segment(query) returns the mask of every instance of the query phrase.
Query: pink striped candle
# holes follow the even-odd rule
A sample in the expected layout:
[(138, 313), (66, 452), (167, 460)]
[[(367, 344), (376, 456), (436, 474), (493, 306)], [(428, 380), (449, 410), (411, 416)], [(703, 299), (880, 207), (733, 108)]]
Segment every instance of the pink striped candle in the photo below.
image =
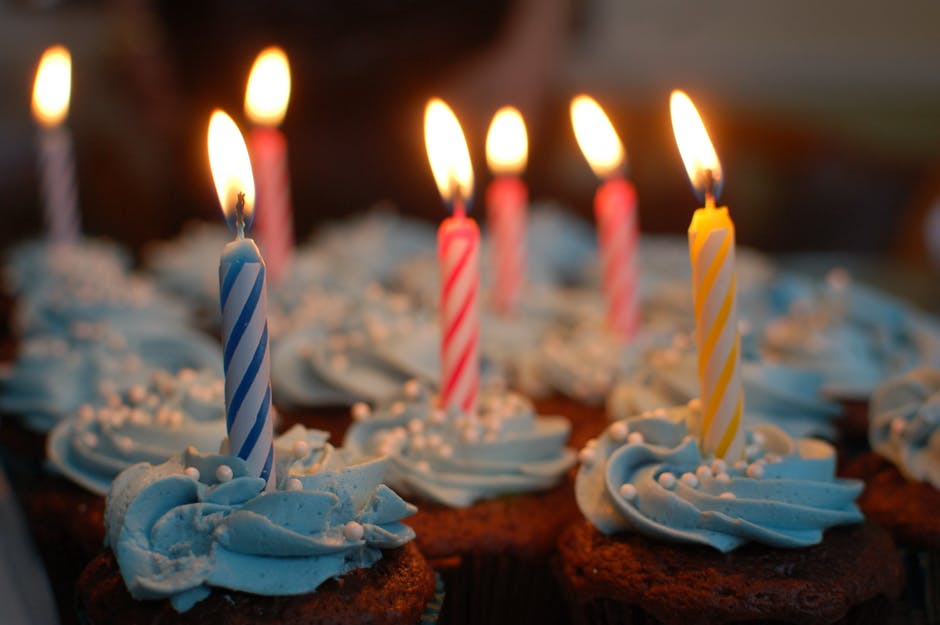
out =
[(454, 407), (469, 415), (476, 415), (480, 370), (478, 345), (479, 337), (478, 302), (479, 280), (479, 230), (474, 220), (465, 216), (466, 205), (472, 194), (473, 174), (466, 142), (457, 118), (443, 101), (434, 98), (428, 103), (425, 113), (425, 142), (432, 171), (442, 198), (453, 207), (453, 215), (441, 224), (438, 234), (438, 248), (441, 271), (440, 320), (441, 326), (441, 363), (440, 404), (444, 409)]
[(623, 145), (606, 115), (599, 105), (589, 96), (581, 95), (572, 100), (571, 107), (572, 122), (578, 143), (595, 174), (605, 181), (596, 193), (594, 205), (598, 234), (603, 286), (607, 300), (606, 325), (613, 334), (623, 340), (631, 339), (640, 325), (639, 295), (639, 269), (637, 257), (639, 239), (635, 189), (622, 175), (626, 155)]
[(291, 80), (287, 57), (281, 49), (271, 46), (259, 54), (252, 68), (246, 89), (245, 104), (246, 115), (255, 126), (249, 136), (249, 147), (256, 180), (258, 210), (255, 225), (256, 237), (266, 260), (267, 270), (272, 281), (276, 281), (290, 263), (294, 244), (293, 223), (286, 139), (278, 128), (286, 112), (290, 94)]
[(510, 315), (516, 306), (524, 280), (526, 251), (525, 246), (528, 194), (526, 186), (520, 177), (527, 160), (527, 136), (524, 122), (519, 111), (512, 107), (502, 107), (494, 116), (487, 135), (486, 152), (488, 166), (495, 177), (488, 187), (486, 195), (487, 215), (487, 226), (491, 241), (493, 278), (492, 283), (492, 300), (495, 310), (502, 315)]

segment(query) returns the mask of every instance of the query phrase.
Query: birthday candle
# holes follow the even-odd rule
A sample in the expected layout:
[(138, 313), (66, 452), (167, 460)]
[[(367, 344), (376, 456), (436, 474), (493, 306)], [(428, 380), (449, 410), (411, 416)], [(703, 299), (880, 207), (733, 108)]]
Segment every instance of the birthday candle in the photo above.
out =
[(245, 460), (251, 473), (266, 480), (270, 486), (274, 484), (273, 415), (271, 404), (270, 362), (267, 327), (265, 263), (254, 241), (244, 235), (251, 224), (255, 192), (248, 152), (240, 132), (229, 116), (216, 110), (211, 117), (208, 135), (209, 157), (220, 204), (227, 221), (235, 229), (236, 239), (223, 248), (219, 270), (224, 358), (226, 415), (229, 452)]
[(71, 85), (71, 58), (68, 50), (62, 46), (54, 46), (45, 50), (36, 73), (32, 101), (33, 116), (40, 128), (38, 137), (39, 151), (39, 165), (46, 226), (50, 240), (55, 243), (73, 243), (78, 240), (81, 228), (77, 197), (73, 148), (71, 134), (65, 123), (69, 108)]
[(681, 155), (694, 189), (704, 197), (705, 206), (696, 210), (688, 230), (696, 328), (695, 333), (698, 355), (698, 370), (702, 404), (701, 443), (703, 452), (734, 461), (743, 457), (744, 447), (743, 415), (744, 401), (741, 373), (735, 276), (735, 229), (726, 207), (715, 207), (723, 180), (721, 166), (698, 112), (686, 94), (675, 90), (671, 98), (672, 123)]
[(528, 144), (525, 125), (520, 112), (512, 107), (502, 107), (494, 116), (486, 138), (486, 158), (491, 172), (495, 177), (488, 187), (486, 195), (487, 215), (487, 227), (491, 237), (493, 277), (493, 304), (496, 311), (504, 315), (512, 312), (518, 300), (524, 279), (526, 251), (525, 247), (527, 207), (528, 196), (526, 186), (520, 176), (526, 165)]
[(256, 231), (272, 280), (276, 281), (290, 262), (294, 244), (293, 224), (286, 139), (278, 127), (284, 117), (289, 100), (291, 85), (290, 70), (285, 52), (276, 47), (269, 47), (259, 54), (251, 70), (245, 94), (245, 109), (247, 117), (255, 125), (249, 136), (252, 161), (257, 178), (258, 204), (260, 208), (257, 218)]
[(479, 332), (478, 309), (479, 271), (479, 232), (476, 222), (465, 214), (467, 204), (472, 196), (473, 174), (466, 142), (458, 121), (448, 106), (438, 98), (428, 103), (425, 113), (425, 141), (432, 172), (442, 197), (453, 209), (453, 215), (442, 222), (438, 234), (438, 248), (441, 271), (440, 311), (441, 319), (441, 404), (444, 408), (455, 406), (465, 413), (475, 416), (479, 383)]
[(624, 341), (635, 335), (640, 323), (639, 290), (638, 237), (636, 195), (633, 185), (624, 178), (623, 171), (625, 156), (623, 145), (606, 115), (599, 105), (590, 96), (582, 95), (573, 99), (570, 107), (573, 127), (580, 147), (596, 176), (605, 181), (597, 190), (594, 203), (600, 253), (603, 285), (608, 302), (606, 321), (609, 330)]

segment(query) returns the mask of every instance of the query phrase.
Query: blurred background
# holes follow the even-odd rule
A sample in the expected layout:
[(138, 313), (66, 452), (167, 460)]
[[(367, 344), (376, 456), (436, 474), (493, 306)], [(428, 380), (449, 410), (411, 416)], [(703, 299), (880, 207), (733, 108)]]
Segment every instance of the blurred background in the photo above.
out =
[(290, 56), (294, 85), (283, 130), (288, 138), (297, 233), (302, 237), (319, 223), (387, 200), (406, 213), (438, 219), (445, 215), (429, 172), (423, 144), (422, 117), (425, 100), (437, 94), (449, 101), (462, 121), (474, 160), (479, 195), (488, 179), (483, 150), (488, 119), (499, 106), (512, 103), (522, 110), (530, 131), (530, 159), (526, 177), (533, 199), (555, 199), (589, 219), (596, 181), (577, 148), (568, 118), (568, 100), (579, 91), (593, 94), (604, 106), (625, 141), (644, 231), (682, 233), (696, 204), (675, 147), (668, 112), (669, 90), (683, 87), (698, 104), (725, 168), (724, 202), (731, 206), (741, 242), (772, 252), (827, 252), (873, 266), (902, 268), (901, 275), (931, 275), (940, 263), (940, 220), (934, 212), (940, 186), (940, 4), (934, 1), (802, 0), (774, 3), (733, 0), (385, 0), (306, 1), (184, 0), (0, 0), (0, 204), (4, 220), (0, 240), (2, 246), (41, 231), (34, 129), (28, 106), (36, 63), (45, 46), (61, 42), (72, 50), (74, 73), (70, 125), (74, 134), (84, 228), (90, 234), (116, 238), (138, 249), (147, 240), (175, 235), (187, 219), (218, 219), (206, 158), (205, 131), (210, 110), (222, 106), (244, 125), (242, 103), (247, 74), (258, 50), (275, 43)]

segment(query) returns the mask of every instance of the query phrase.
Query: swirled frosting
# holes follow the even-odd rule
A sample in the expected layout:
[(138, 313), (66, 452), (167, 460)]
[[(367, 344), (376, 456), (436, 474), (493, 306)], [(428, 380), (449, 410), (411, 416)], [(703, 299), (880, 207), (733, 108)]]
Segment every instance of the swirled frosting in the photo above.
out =
[(0, 372), (0, 410), (24, 418), (27, 426), (44, 432), (61, 420), (76, 413), (83, 404), (96, 405), (106, 400), (108, 396), (127, 390), (133, 385), (147, 384), (154, 370), (178, 371), (185, 368), (213, 370), (221, 374), (221, 353), (217, 343), (203, 335), (184, 328), (148, 327), (119, 328), (105, 323), (73, 322), (66, 334), (30, 336), (22, 340), (15, 359)]
[(86, 404), (74, 416), (59, 423), (51, 432), (47, 440), (47, 457), (52, 466), (68, 478), (94, 493), (106, 495), (114, 477), (129, 466), (140, 462), (161, 463), (188, 445), (203, 451), (216, 451), (225, 435), (224, 382), (216, 372), (183, 369), (174, 375), (163, 371), (154, 373), (150, 385), (135, 385), (123, 394), (111, 394), (105, 404), (97, 407)]
[(353, 451), (386, 455), (390, 457), (389, 483), (399, 491), (453, 507), (466, 507), (479, 500), (507, 494), (545, 490), (558, 483), (567, 469), (575, 463), (575, 452), (565, 446), (570, 430), (568, 421), (560, 417), (536, 417), (530, 403), (518, 394), (484, 390), (477, 415), (465, 415), (453, 410), (446, 412), (435, 407), (435, 399), (416, 380), (404, 384), (402, 396), (370, 412), (363, 403), (354, 407), (355, 422), (347, 433), (344, 445)]
[(922, 368), (913, 370), (886, 382), (877, 388), (871, 400), (869, 438), (871, 446), (877, 453), (890, 460), (908, 480), (928, 482), (935, 488), (940, 489), (940, 370)]
[(264, 595), (291, 595), (312, 592), (325, 581), (357, 568), (370, 566), (382, 557), (381, 550), (399, 547), (414, 538), (414, 532), (400, 521), (417, 510), (383, 484), (388, 459), (359, 457), (328, 445), (325, 433), (296, 426), (275, 441), (278, 483), (275, 489), (266, 492), (264, 479), (248, 476), (243, 460), (229, 455), (202, 454), (191, 449), (158, 465), (136, 464), (117, 476), (108, 496), (105, 520), (108, 542), (114, 552), (130, 594), (137, 599), (169, 599), (177, 611), (185, 611), (209, 595), (213, 587)]
[(686, 419), (697, 420), (699, 410), (695, 407), (659, 411), (653, 416), (613, 422), (597, 440), (591, 442), (580, 452), (581, 466), (576, 481), (576, 497), (581, 511), (602, 533), (637, 532), (657, 539), (708, 545), (725, 553), (751, 540), (775, 547), (793, 548), (819, 543), (826, 528), (859, 522), (864, 518), (854, 502), (862, 489), (862, 482), (835, 478), (835, 450), (825, 442), (812, 439), (793, 440), (776, 427), (761, 425), (748, 432), (746, 459), (727, 465), (724, 461), (703, 457), (695, 438), (687, 435)]
[(44, 240), (33, 240), (16, 246), (5, 256), (3, 270), (5, 286), (20, 295), (26, 295), (38, 289), (43, 289), (51, 285), (104, 281), (123, 277), (130, 263), (129, 254), (114, 243), (92, 239), (84, 239), (74, 244), (57, 244)]

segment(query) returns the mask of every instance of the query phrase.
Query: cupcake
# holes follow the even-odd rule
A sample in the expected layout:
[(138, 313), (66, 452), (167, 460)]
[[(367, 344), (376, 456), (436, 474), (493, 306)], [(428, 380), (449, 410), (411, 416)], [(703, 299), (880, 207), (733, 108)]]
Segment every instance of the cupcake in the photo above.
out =
[(324, 433), (296, 427), (275, 441), (277, 486), (267, 491), (265, 480), (247, 475), (245, 462), (235, 456), (198, 453), (191, 449), (159, 465), (141, 463), (119, 474), (108, 496), (106, 522), (109, 549), (94, 559), (84, 571), (78, 585), (78, 610), (87, 625), (119, 623), (191, 623), (222, 622), (248, 625), (291, 622), (351, 624), (418, 623), (436, 592), (434, 574), (411, 541), (415, 533), (400, 521), (416, 511), (382, 483), (389, 460), (358, 457), (328, 444)]
[(719, 624), (724, 623), (833, 623), (884, 622), (891, 608), (890, 599), (900, 591), (901, 568), (889, 536), (873, 524), (865, 524), (855, 501), (863, 486), (859, 481), (835, 479), (835, 452), (827, 443), (813, 439), (794, 440), (772, 425), (757, 426), (747, 434), (746, 459), (731, 464), (703, 456), (695, 439), (687, 433), (694, 430), (699, 416), (696, 401), (690, 407), (612, 423), (594, 443), (583, 449), (576, 484), (577, 503), (585, 518), (568, 527), (559, 541), (557, 571), (575, 623)]
[(536, 417), (530, 403), (519, 395), (492, 390), (481, 393), (479, 414), (465, 415), (436, 408), (435, 398), (416, 382), (408, 382), (400, 396), (370, 412), (364, 404), (354, 407), (355, 422), (346, 435), (345, 446), (352, 451), (389, 455), (389, 485), (418, 503), (419, 512), (407, 522), (416, 530), (418, 548), (442, 575), (449, 596), (441, 617), (445, 623), (556, 623), (563, 615), (557, 589), (547, 567), (559, 531), (577, 515), (567, 471), (575, 461), (574, 451), (564, 446), (571, 428), (562, 417)]
[(73, 598), (76, 580), (84, 567), (101, 549), (105, 534), (104, 520), (105, 498), (112, 481), (122, 470), (140, 462), (162, 462), (188, 445), (207, 451), (216, 451), (225, 433), (222, 380), (214, 372), (185, 369), (174, 375), (166, 372), (155, 372), (149, 385), (135, 385), (122, 394), (110, 394), (101, 405), (86, 404), (73, 416), (60, 422), (49, 434), (47, 441), (47, 463), (53, 474), (24, 492), (23, 497), (31, 532), (49, 575), (63, 619), (73, 622)]
[(882, 525), (891, 533), (905, 558), (909, 579), (907, 593), (908, 602), (916, 611), (925, 613), (928, 624), (940, 622), (940, 371), (933, 369), (916, 369), (881, 384), (872, 396), (870, 434), (871, 452), (852, 461), (844, 471), (847, 475), (866, 480), (866, 489), (859, 502), (865, 514)]

